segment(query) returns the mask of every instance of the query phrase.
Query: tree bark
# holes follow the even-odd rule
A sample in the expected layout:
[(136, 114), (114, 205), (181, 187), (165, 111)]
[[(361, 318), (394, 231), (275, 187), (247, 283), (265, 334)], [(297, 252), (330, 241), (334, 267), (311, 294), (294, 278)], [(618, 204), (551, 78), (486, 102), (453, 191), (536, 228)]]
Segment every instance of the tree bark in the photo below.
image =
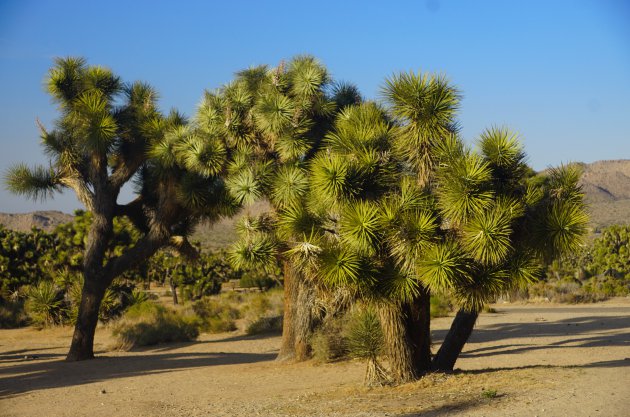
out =
[(452, 371), (457, 360), (464, 346), (470, 337), (479, 314), (478, 310), (470, 312), (460, 309), (457, 313), (447, 334), (438, 352), (434, 358), (432, 364), (432, 369), (437, 371), (446, 372)]
[(107, 280), (103, 270), (103, 262), (108, 243), (113, 229), (113, 209), (106, 199), (100, 198), (96, 202), (86, 246), (83, 272), (84, 282), (80, 305), (70, 350), (66, 357), (66, 361), (74, 361), (90, 359), (94, 358), (93, 345), (94, 335), (98, 320), (98, 314), (103, 296), (111, 280)]
[(297, 304), (297, 299), (299, 292), (299, 282), (295, 272), (288, 262), (284, 262), (283, 266), (284, 284), (284, 302), (282, 338), (280, 350), (276, 360), (281, 361), (286, 361), (294, 359), (296, 354), (295, 347), (296, 338), (295, 331), (295, 311)]
[(431, 364), (431, 346), (430, 323), (430, 290), (422, 288), (418, 297), (411, 302), (402, 306), (402, 310), (407, 342), (409, 344), (411, 352), (411, 359), (414, 372), (417, 376), (423, 375), (430, 370)]
[(169, 277), (169, 283), (172, 295), (173, 303), (174, 305), (178, 305), (177, 287), (175, 285), (174, 281), (172, 277)]
[(315, 291), (311, 283), (299, 277), (297, 284), (298, 288), (297, 303), (295, 309), (294, 323), (295, 343), (295, 361), (304, 361), (310, 358), (312, 352), (310, 341), (314, 327), (314, 321), (313, 312), (315, 300)]
[(405, 315), (403, 305), (396, 303), (385, 303), (380, 305), (378, 310), (384, 339), (385, 349), (389, 364), (391, 375), (394, 382), (399, 383), (410, 381), (417, 378), (414, 365), (412, 348), (407, 336)]
[(422, 288), (419, 296), (410, 302), (396, 305), (388, 304), (383, 306), (379, 309), (381, 322), (393, 380), (399, 383), (413, 380), (423, 375), (431, 369), (430, 306), (430, 294), (429, 290)]
[(94, 358), (93, 346), (95, 331), (98, 321), (98, 316), (101, 302), (105, 293), (107, 285), (103, 285), (98, 276), (85, 276), (79, 311), (71, 345), (69, 352), (66, 358), (67, 361), (77, 361), (90, 359)]
[(84, 285), (77, 320), (69, 353), (66, 357), (66, 361), (76, 361), (94, 358), (93, 345), (95, 331), (98, 321), (98, 314), (102, 300), (106, 290), (115, 278), (138, 263), (146, 260), (162, 245), (167, 241), (164, 235), (160, 230), (153, 230), (139, 241), (130, 249), (121, 255), (108, 261), (106, 265), (103, 264), (108, 243), (109, 243), (113, 227), (113, 208), (102, 202), (99, 212), (93, 213), (93, 219), (87, 242), (84, 261)]

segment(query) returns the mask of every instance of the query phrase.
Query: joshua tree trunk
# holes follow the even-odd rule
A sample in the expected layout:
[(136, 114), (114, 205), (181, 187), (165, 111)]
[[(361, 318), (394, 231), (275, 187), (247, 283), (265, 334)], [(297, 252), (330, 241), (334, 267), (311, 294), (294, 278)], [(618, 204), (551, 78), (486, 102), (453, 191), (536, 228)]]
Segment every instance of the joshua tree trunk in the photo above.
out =
[(113, 208), (105, 203), (101, 203), (93, 213), (93, 218), (86, 246), (84, 261), (84, 285), (76, 324), (70, 349), (66, 361), (76, 361), (94, 358), (93, 344), (95, 331), (98, 321), (98, 314), (105, 291), (117, 276), (141, 262), (145, 261), (153, 255), (155, 251), (166, 243), (168, 235), (161, 227), (152, 228), (136, 245), (121, 255), (111, 259), (104, 266), (105, 254), (113, 227)]
[(429, 290), (422, 288), (419, 296), (410, 303), (402, 306), (403, 317), (407, 340), (410, 346), (412, 365), (417, 376), (421, 376), (430, 370), (431, 362), (431, 346), (430, 323), (430, 294)]
[(173, 279), (171, 275), (169, 278), (169, 284), (171, 291), (173, 301), (174, 305), (178, 305), (178, 299), (177, 292), (177, 288)]
[(419, 296), (409, 303), (397, 304), (385, 304), (379, 309), (379, 313), (391, 372), (394, 382), (405, 382), (413, 380), (424, 374), (431, 369), (431, 362), (430, 313), (430, 292), (423, 288)]
[(296, 342), (295, 325), (295, 320), (297, 300), (299, 293), (299, 282), (295, 272), (288, 262), (284, 262), (283, 268), (284, 282), (284, 303), (282, 340), (280, 350), (276, 360), (283, 361), (292, 360), (296, 355), (295, 346)]
[(95, 330), (97, 325), (100, 306), (103, 297), (107, 286), (102, 284), (98, 277), (92, 277), (85, 276), (79, 311), (71, 345), (70, 350), (66, 358), (67, 361), (78, 361), (94, 358), (93, 345)]
[(295, 310), (294, 324), (295, 328), (295, 361), (304, 361), (310, 358), (311, 352), (310, 340), (313, 330), (314, 324), (313, 309), (315, 301), (315, 290), (310, 282), (304, 279), (299, 279), (298, 288), (297, 304)]
[(407, 336), (405, 319), (402, 305), (395, 303), (385, 303), (378, 308), (383, 333), (385, 348), (393, 381), (399, 383), (414, 380), (417, 376), (414, 367), (412, 350)]
[(472, 332), (479, 314), (478, 311), (467, 311), (460, 309), (456, 315), (448, 332), (437, 354), (433, 360), (432, 369), (437, 371), (448, 372), (453, 370), (456, 362), (465, 344), (468, 340)]

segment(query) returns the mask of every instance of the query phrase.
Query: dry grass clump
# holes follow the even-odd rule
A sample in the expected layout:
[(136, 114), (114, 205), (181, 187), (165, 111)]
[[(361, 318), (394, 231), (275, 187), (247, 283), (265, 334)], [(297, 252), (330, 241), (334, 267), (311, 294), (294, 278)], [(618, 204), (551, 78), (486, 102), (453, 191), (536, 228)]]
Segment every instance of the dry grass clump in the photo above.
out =
[(346, 334), (346, 330), (348, 319), (346, 315), (342, 317), (336, 317), (327, 319), (321, 327), (316, 330), (311, 338), (311, 342), (313, 357), (317, 362), (326, 363), (347, 359), (348, 357), (348, 346)]
[(283, 291), (275, 289), (266, 292), (258, 293), (250, 293), (242, 295), (241, 310), (245, 319), (245, 332), (249, 335), (278, 332), (282, 332), (283, 296)]
[(205, 297), (197, 301), (192, 306), (193, 311), (199, 319), (200, 330), (211, 333), (217, 333), (233, 331), (237, 329), (236, 322), (241, 316), (240, 310), (234, 306), (227, 300), (215, 297)]
[(122, 318), (113, 325), (112, 334), (117, 340), (114, 348), (122, 350), (129, 350), (136, 347), (147, 346), (170, 342), (183, 342), (195, 340), (199, 334), (197, 318), (179, 313), (162, 305), (147, 301), (132, 306), (126, 311)]

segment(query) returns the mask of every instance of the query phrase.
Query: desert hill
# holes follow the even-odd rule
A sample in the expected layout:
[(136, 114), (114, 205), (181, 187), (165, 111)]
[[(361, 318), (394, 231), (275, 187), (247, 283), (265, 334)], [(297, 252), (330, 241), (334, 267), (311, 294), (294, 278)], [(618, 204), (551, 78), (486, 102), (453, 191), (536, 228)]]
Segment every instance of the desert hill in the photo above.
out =
[[(630, 160), (609, 160), (596, 162), (589, 164), (580, 164), (583, 170), (581, 181), (589, 207), (592, 228), (596, 229), (614, 224), (630, 223)], [(197, 227), (192, 238), (201, 242), (204, 247), (215, 249), (224, 248), (236, 239), (234, 224), (241, 217), (246, 214), (255, 215), (270, 210), (269, 202), (260, 202), (243, 210), (241, 214), (232, 219), (224, 219), (213, 225), (202, 224)], [(0, 213), (0, 223), (11, 230), (28, 231), (33, 227), (49, 231), (58, 225), (72, 220), (72, 215), (56, 211), (38, 211), (33, 213), (19, 214), (6, 214)]]
[(583, 171), (581, 182), (589, 208), (592, 227), (599, 228), (614, 224), (621, 224), (630, 223), (630, 160), (610, 160), (608, 161), (599, 161), (589, 164), (582, 164)]
[(15, 214), (11, 213), (0, 213), (0, 224), (9, 229), (24, 232), (29, 232), (33, 227), (50, 232), (57, 226), (72, 221), (73, 215), (64, 213), (59, 211), (37, 211), (30, 213), (19, 213)]

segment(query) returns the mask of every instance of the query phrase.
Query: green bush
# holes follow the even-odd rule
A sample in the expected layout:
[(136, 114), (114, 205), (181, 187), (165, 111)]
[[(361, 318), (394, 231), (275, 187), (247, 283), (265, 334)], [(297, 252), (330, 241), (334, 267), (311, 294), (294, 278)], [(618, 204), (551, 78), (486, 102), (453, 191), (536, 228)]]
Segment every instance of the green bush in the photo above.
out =
[(325, 320), (321, 327), (315, 331), (310, 340), (312, 349), (313, 357), (317, 362), (324, 363), (332, 362), (345, 359), (348, 355), (348, 350), (346, 332), (348, 321), (347, 317), (330, 317)]
[(246, 324), (245, 330), (247, 334), (271, 333), (281, 331), (282, 327), (283, 295), (282, 291), (275, 290), (259, 293), (251, 293), (241, 296), (241, 300), (240, 305), (243, 312)]
[(283, 318), (280, 314), (276, 316), (267, 316), (261, 317), (255, 321), (248, 324), (246, 328), (246, 334), (250, 335), (282, 332), (282, 322)]
[(35, 286), (28, 287), (26, 294), (27, 298), (25, 306), (27, 313), (35, 325), (40, 326), (48, 326), (63, 323), (67, 316), (67, 312), (63, 297), (63, 291), (56, 287), (52, 281), (41, 281)]
[(28, 316), (25, 311), (23, 302), (19, 301), (5, 301), (0, 298), (0, 329), (18, 328), (27, 325), (29, 321)]
[(211, 298), (207, 297), (197, 301), (192, 305), (192, 309), (199, 319), (200, 323), (200, 328), (204, 331), (214, 333), (233, 331), (237, 329), (235, 320), (240, 318), (241, 314), (239, 310), (223, 300), (219, 298)]
[(453, 306), (450, 300), (445, 294), (436, 293), (431, 295), (430, 300), (430, 314), (431, 318), (443, 317), (448, 316), (448, 314), (452, 312)]
[(114, 325), (112, 333), (117, 339), (116, 347), (122, 350), (127, 350), (137, 347), (154, 345), (160, 343), (192, 341), (196, 339), (199, 333), (197, 320), (193, 317), (183, 315), (161, 305), (149, 301), (136, 304), (130, 307), (119, 321)]

